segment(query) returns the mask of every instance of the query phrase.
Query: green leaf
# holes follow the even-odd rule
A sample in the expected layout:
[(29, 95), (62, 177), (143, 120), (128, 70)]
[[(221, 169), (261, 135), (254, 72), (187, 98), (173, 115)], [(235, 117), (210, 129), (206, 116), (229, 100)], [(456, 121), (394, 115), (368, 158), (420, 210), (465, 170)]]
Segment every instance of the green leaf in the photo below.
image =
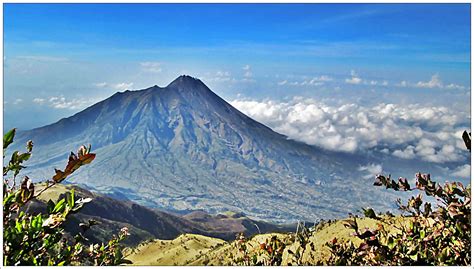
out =
[(74, 189), (72, 189), (70, 193), (70, 195), (68, 195), (68, 199), (69, 198), (67, 202), (68, 202), (68, 205), (71, 210), (74, 206)]
[(23, 153), (19, 155), (18, 154), (17, 160), (18, 158), (18, 162), (20, 162), (20, 163), (24, 161), (26, 161), (31, 157), (31, 153)]
[(4, 150), (12, 143), (16, 132), (16, 128), (14, 128), (6, 133), (3, 138), (3, 148)]
[(375, 212), (372, 208), (368, 207), (370, 208), (362, 208), (363, 212), (365, 217), (374, 219), (378, 219)]
[(17, 156), (19, 155), (19, 151), (14, 151), (12, 154), (11, 158), (10, 159), (9, 165), (13, 165), (17, 163)]
[(36, 228), (38, 223), (38, 219), (36, 217), (32, 219), (31, 226), (34, 228)]
[(387, 246), (390, 250), (394, 248), (395, 247), (397, 243), (393, 238), (394, 237), (389, 237), (387, 244)]
[(18, 232), (21, 233), (22, 229), (21, 223), (17, 220), (15, 224), (15, 227)]
[(60, 200), (55, 206), (51, 213), (58, 213), (63, 211), (65, 207), (66, 204), (64, 203), (66, 202), (64, 198)]
[(10, 192), (12, 193), (8, 193), (7, 197), (3, 199), (3, 204), (4, 206), (10, 203), (15, 197), (16, 192)]

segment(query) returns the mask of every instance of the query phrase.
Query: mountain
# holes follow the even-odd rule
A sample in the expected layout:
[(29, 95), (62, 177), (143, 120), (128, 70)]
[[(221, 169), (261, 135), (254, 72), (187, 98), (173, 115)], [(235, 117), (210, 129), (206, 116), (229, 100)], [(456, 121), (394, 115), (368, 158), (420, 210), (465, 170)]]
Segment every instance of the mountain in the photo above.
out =
[(150, 209), (129, 201), (121, 201), (100, 194), (94, 193), (77, 186), (60, 184), (53, 187), (42, 193), (39, 197), (28, 204), (27, 212), (46, 212), (46, 204), (48, 200), (56, 201), (74, 188), (76, 199), (83, 198), (92, 198), (91, 202), (86, 204), (79, 212), (72, 215), (65, 224), (65, 230), (72, 234), (79, 234), (79, 222), (88, 223), (88, 220), (93, 219), (99, 222), (84, 234), (88, 239), (95, 243), (107, 241), (123, 227), (129, 227), (130, 232), (133, 236), (128, 237), (125, 243), (132, 246), (148, 240), (158, 239), (163, 240), (171, 240), (183, 234), (190, 233), (214, 237), (223, 240), (234, 240), (237, 233), (242, 233), (246, 236), (251, 236), (258, 233), (295, 231), (296, 225), (279, 225), (253, 220), (243, 215), (229, 212), (227, 214), (211, 215), (201, 211), (196, 211), (183, 216), (157, 210)]
[[(91, 144), (97, 156), (94, 162), (73, 175), (70, 181), (96, 191), (130, 200), (146, 206), (181, 212), (200, 210), (213, 214), (226, 211), (242, 212), (253, 218), (285, 222), (300, 220), (312, 221), (340, 217), (369, 205), (381, 210), (391, 208), (395, 198), (392, 194), (372, 187), (372, 178), (365, 179), (366, 173), (358, 171), (360, 167), (374, 161), (381, 162), (386, 156), (354, 155), (331, 152), (291, 140), (243, 114), (214, 93), (201, 80), (186, 76), (181, 76), (164, 88), (156, 86), (142, 90), (120, 92), (70, 117), (40, 128), (19, 132), (14, 147), (21, 147), (29, 138), (35, 142), (34, 154), (29, 164), (29, 171), (37, 180), (51, 177), (54, 167), (63, 168), (69, 151), (77, 149), (81, 144)], [(398, 166), (401, 160), (384, 160)], [(418, 171), (406, 170), (411, 175)]]

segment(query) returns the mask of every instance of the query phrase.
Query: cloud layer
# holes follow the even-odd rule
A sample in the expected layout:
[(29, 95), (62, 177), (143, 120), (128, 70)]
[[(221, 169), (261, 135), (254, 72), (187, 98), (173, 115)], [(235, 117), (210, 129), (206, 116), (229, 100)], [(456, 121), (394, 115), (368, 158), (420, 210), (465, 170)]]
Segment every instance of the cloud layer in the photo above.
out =
[(433, 89), (438, 88), (442, 89), (455, 90), (465, 90), (466, 88), (465, 86), (452, 83), (445, 85), (438, 74), (434, 74), (429, 81), (419, 81), (416, 83), (411, 83), (404, 80), (402, 81), (398, 84), (395, 86), (402, 87), (411, 87), (418, 88)]
[(399, 82), (391, 81), (388, 79), (377, 80), (372, 78), (365, 78), (358, 74), (355, 70), (350, 70), (350, 77), (346, 77), (343, 79), (335, 79), (328, 75), (324, 75), (308, 79), (307, 76), (303, 76), (303, 80), (293, 80), (289, 78), (283, 79), (279, 79), (275, 84), (279, 86), (321, 86), (329, 82), (336, 86), (341, 86), (345, 84), (351, 85), (353, 87), (366, 87), (368, 86), (372, 88), (386, 88), (389, 86), (394, 86), (402, 88), (425, 89), (435, 89), (458, 90), (465, 90), (470, 88), (465, 86), (453, 83), (444, 83), (439, 74), (432, 75), (430, 81), (424, 81), (412, 82), (405, 80)]
[(374, 178), (375, 175), (378, 175), (383, 173), (383, 170), (382, 165), (378, 164), (369, 164), (365, 166), (360, 166), (358, 170), (366, 173), (364, 176), (365, 179), (369, 179)]
[(355, 104), (347, 104), (340, 106), (333, 106), (311, 99), (297, 97), (288, 102), (241, 100), (235, 100), (230, 103), (249, 116), (267, 125), (276, 131), (286, 135), (290, 138), (331, 150), (347, 152), (374, 150), (401, 158), (408, 159), (419, 158), (429, 162), (440, 163), (464, 160), (465, 146), (460, 138), (462, 131), (469, 128), (469, 114), (456, 112), (446, 107), (423, 106), (416, 104), (412, 104), (405, 106), (397, 104), (380, 104), (374, 107), (366, 107)]
[(49, 107), (57, 109), (64, 109), (75, 110), (82, 109), (98, 101), (97, 99), (93, 98), (67, 98), (63, 96), (51, 96), (53, 97), (45, 98), (35, 98), (31, 101), (39, 105), (46, 105)]
[(132, 88), (134, 84), (133, 82), (127, 82), (115, 83), (111, 84), (104, 82), (98, 82), (100, 83), (95, 83), (94, 86), (98, 88), (108, 88), (120, 91), (128, 90), (132, 90)]

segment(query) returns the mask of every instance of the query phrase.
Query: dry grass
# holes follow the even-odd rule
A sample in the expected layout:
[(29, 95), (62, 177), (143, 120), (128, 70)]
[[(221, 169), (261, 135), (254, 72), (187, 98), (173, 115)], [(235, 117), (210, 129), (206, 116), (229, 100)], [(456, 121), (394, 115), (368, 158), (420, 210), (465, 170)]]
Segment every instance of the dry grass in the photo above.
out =
[(224, 240), (199, 235), (189, 234), (184, 234), (173, 240), (155, 240), (151, 242), (140, 245), (132, 252), (129, 249), (127, 258), (133, 262), (133, 265), (186, 265), (197, 259), (206, 253), (220, 245), (226, 244)]
[[(134, 265), (234, 265), (236, 260), (243, 255), (235, 241), (230, 243), (217, 239), (204, 236), (187, 234), (179, 237), (173, 240), (156, 240), (138, 247), (129, 257), (134, 263)], [(309, 241), (314, 244), (314, 251), (311, 251), (308, 246), (302, 258), (302, 263), (310, 265), (325, 261), (329, 254), (329, 249), (324, 245), (329, 241), (336, 237), (341, 241), (352, 241), (358, 245), (361, 241), (352, 235), (353, 231), (347, 228), (343, 224), (343, 219), (330, 224), (327, 224), (310, 236)], [(299, 243), (295, 243), (294, 234), (273, 233), (256, 235), (248, 239), (246, 243), (248, 251), (252, 255), (255, 253), (260, 254), (260, 244), (268, 240), (275, 235), (287, 245), (283, 254), (283, 266), (292, 263), (288, 254), (288, 249), (295, 250)], [(360, 229), (367, 228), (372, 229), (376, 228), (379, 223), (388, 229), (396, 231), (391, 223), (400, 222), (400, 217), (394, 218), (386, 218), (382, 221), (367, 218), (357, 219)]]
[[(48, 200), (57, 201), (61, 194), (65, 194), (67, 192), (71, 191), (71, 187), (67, 185), (62, 184), (58, 184), (50, 188), (45, 191), (39, 196), (37, 198), (42, 201), (47, 202)], [(35, 184), (35, 193), (37, 193), (43, 189), (47, 185), (44, 183), (40, 183), (42, 184)]]

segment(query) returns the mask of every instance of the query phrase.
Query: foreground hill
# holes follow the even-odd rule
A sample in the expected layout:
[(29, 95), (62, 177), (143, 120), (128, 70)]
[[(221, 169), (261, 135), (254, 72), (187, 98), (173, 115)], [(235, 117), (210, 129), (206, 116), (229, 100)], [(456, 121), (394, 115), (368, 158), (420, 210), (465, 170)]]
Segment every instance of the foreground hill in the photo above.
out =
[[(183, 216), (147, 208), (129, 201), (121, 201), (71, 185), (56, 185), (40, 195), (39, 200), (29, 205), (29, 211), (44, 211), (48, 200), (56, 201), (61, 195), (74, 189), (76, 197), (85, 197), (92, 198), (92, 201), (84, 206), (81, 211), (71, 216), (71, 220), (66, 223), (66, 229), (73, 234), (77, 234), (80, 222), (86, 223), (91, 219), (98, 221), (99, 225), (94, 226), (84, 235), (93, 242), (102, 242), (108, 240), (123, 227), (129, 227), (131, 235), (126, 243), (132, 246), (147, 240), (158, 239), (173, 239), (184, 233), (190, 233), (210, 236), (226, 240), (233, 240), (236, 233), (245, 233), (248, 237), (261, 231), (262, 232), (295, 230), (293, 225), (276, 225), (264, 222), (252, 220), (241, 214), (229, 212), (226, 214), (212, 215), (202, 212), (193, 212)], [(41, 189), (40, 185), (37, 190)]]
[[(91, 144), (98, 157), (88, 168), (80, 171), (71, 178), (72, 182), (100, 192), (130, 200), (146, 206), (181, 212), (200, 210), (213, 214), (227, 211), (242, 212), (251, 217), (270, 221), (293, 222), (302, 218), (311, 222), (321, 219), (344, 217), (348, 213), (369, 205), (383, 212), (393, 206), (394, 197), (382, 190), (372, 190), (365, 187), (372, 180), (366, 178), (367, 171), (360, 171), (360, 167), (376, 162), (384, 161), (397, 169), (397, 175), (413, 175), (423, 165), (404, 173), (403, 168), (412, 165), (410, 161), (387, 159), (383, 156), (341, 154), (327, 151), (291, 140), (243, 114), (214, 93), (199, 80), (188, 76), (181, 76), (165, 87), (154, 86), (140, 91), (129, 91), (118, 93), (74, 115), (47, 126), (18, 133), (14, 147), (22, 147), (29, 138), (35, 142), (35, 156), (29, 164), (31, 178), (42, 179), (48, 178), (55, 167), (63, 167), (68, 152), (83, 144)], [(436, 169), (428, 169), (434, 174)]]
[[(185, 234), (173, 240), (155, 240), (141, 244), (137, 247), (133, 249), (129, 249), (127, 258), (131, 260), (134, 265), (147, 265), (151, 266), (156, 265), (214, 265), (218, 266), (235, 265), (246, 265), (243, 261), (244, 253), (240, 244), (238, 241), (228, 242), (214, 238), (189, 234)], [(309, 244), (302, 257), (299, 264), (306, 264), (311, 265), (324, 264), (330, 254), (329, 248), (324, 245), (335, 237), (342, 241), (351, 241), (358, 245), (362, 241), (351, 235), (354, 232), (343, 225), (343, 219), (335, 222), (320, 225), (308, 238)], [(259, 259), (266, 257), (261, 248), (262, 243), (268, 243), (274, 235), (285, 244), (282, 265), (288, 265), (295, 264), (294, 256), (289, 253), (296, 253), (299, 245), (298, 241), (295, 237), (295, 233), (270, 233), (255, 235), (245, 240), (245, 252), (251, 257), (255, 256)], [(364, 218), (365, 219), (358, 219), (359, 226), (373, 229), (383, 222), (374, 219)], [(309, 246), (313, 246), (311, 250)]]

